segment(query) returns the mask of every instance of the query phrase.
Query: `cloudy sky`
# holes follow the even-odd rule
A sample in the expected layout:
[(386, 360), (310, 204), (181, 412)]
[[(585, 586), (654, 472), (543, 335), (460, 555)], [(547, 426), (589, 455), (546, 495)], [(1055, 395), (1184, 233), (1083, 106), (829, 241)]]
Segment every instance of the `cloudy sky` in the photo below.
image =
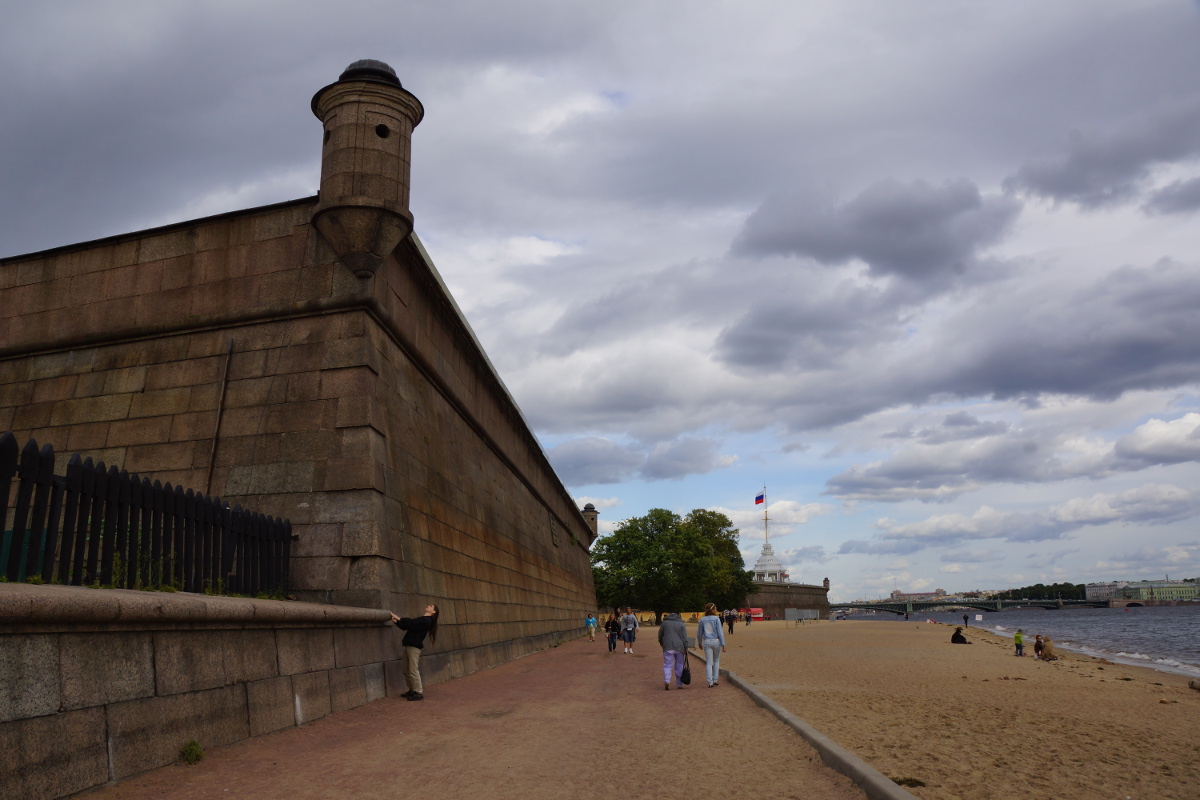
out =
[(0, 257), (315, 194), (321, 134), (308, 99), (358, 57), (387, 60), (427, 110), (414, 138), (412, 204), (419, 234), (572, 493), (601, 507), (605, 527), (654, 507), (724, 509), (741, 527), (748, 562), (757, 558), (763, 528), (752, 498), (766, 485), (775, 547), (798, 581), (831, 580), (834, 601), (940, 587), (953, 591), (1059, 581), (1194, 577), (1200, 570), (1200, 3), (1181, 0), (973, 0), (587, 3), (473, 2), (81, 2), (5, 3), (0, 52)]

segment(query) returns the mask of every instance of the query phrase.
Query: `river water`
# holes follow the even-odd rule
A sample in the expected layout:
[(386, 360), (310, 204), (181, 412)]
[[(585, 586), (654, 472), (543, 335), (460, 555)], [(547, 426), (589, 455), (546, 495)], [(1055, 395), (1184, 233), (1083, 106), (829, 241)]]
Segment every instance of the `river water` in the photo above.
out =
[[(996, 612), (964, 611), (952, 612), (942, 611), (916, 613), (912, 618), (915, 622), (927, 619), (961, 626), (963, 613), (969, 614), (970, 627), (979, 627), (1010, 638), (1018, 628), (1023, 629), (1026, 653), (1031, 654), (1035, 634), (1049, 635), (1057, 648), (1105, 658), (1114, 662), (1146, 666), (1168, 672), (1200, 677), (1200, 603), (1181, 606), (1147, 607), (1123, 609), (1065, 609), (1061, 610), (1019, 609)], [(903, 617), (886, 613), (871, 615), (856, 613), (848, 619), (896, 620), (903, 621)]]

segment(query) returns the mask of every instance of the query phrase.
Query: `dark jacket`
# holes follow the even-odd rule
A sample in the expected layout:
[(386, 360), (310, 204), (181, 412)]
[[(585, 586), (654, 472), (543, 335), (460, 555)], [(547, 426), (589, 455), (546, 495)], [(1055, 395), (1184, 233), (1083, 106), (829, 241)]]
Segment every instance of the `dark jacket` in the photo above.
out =
[(425, 638), (433, 623), (433, 618), (429, 616), (423, 616), (416, 618), (402, 618), (394, 624), (406, 632), (401, 644), (406, 647), (414, 647), (422, 650)]
[(663, 619), (658, 632), (658, 640), (664, 651), (671, 650), (685, 652), (687, 648), (687, 632), (685, 624), (678, 613), (670, 613)]

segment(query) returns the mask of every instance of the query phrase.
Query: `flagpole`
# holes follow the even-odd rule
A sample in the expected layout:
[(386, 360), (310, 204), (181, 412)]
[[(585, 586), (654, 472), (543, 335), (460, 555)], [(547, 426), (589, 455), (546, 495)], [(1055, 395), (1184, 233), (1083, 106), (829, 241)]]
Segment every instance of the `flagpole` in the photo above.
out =
[(768, 510), (769, 504), (767, 498), (766, 488), (764, 484), (763, 493), (764, 515), (764, 544), (769, 544)]

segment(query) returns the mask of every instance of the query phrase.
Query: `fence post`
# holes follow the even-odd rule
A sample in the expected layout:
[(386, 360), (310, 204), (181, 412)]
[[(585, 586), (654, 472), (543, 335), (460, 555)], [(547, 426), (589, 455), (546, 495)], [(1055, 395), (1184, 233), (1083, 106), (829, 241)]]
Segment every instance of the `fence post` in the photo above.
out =
[(40, 558), (44, 555), (44, 537), (51, 536), (46, 527), (50, 491), (53, 481), (55, 456), (53, 446), (47, 442), (38, 453), (38, 462), (36, 470), (33, 475), (34, 491), (32, 509), (27, 541), (27, 554), (24, 571), (24, 579), (28, 579), (41, 574)]
[(4, 546), (6, 541), (11, 548), (16, 538), (15, 532), (9, 534), (7, 540), (4, 535), (4, 528), (7, 522), (8, 513), (12, 482), (18, 470), (19, 448), (15, 436), (10, 432), (6, 432), (0, 439), (0, 570), (7, 576), (8, 561)]
[[(59, 558), (59, 582), (65, 585), (73, 583), (78, 585), (79, 564), (81, 563), (84, 539), (79, 532), (80, 512), (81, 503), (86, 503), (82, 491), (82, 464), (80, 456), (77, 452), (71, 456), (66, 467), (65, 481), (66, 507), (62, 530), (62, 546)], [(76, 574), (72, 575), (73, 564)], [(83, 508), (86, 517), (86, 504)]]
[(84, 481), (85, 494), (90, 495), (90, 512), (87, 519), (87, 528), (88, 552), (84, 582), (91, 584), (99, 582), (99, 568), (100, 550), (103, 527), (104, 502), (107, 495), (107, 473), (103, 461), (93, 465), (90, 458), (85, 462)]
[(118, 517), (121, 489), (120, 472), (116, 465), (110, 465), (106, 477), (105, 509), (104, 518), (104, 529), (102, 537), (101, 570), (100, 581), (103, 586), (114, 586), (114, 556), (116, 552)]

